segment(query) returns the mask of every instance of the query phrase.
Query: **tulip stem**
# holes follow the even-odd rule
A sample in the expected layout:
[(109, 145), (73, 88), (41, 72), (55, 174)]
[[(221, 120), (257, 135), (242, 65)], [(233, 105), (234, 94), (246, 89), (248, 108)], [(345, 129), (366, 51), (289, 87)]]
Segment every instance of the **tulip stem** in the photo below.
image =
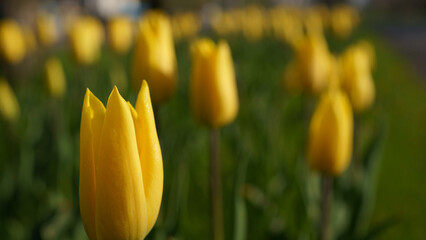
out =
[(223, 240), (223, 220), (222, 201), (221, 178), (221, 168), (219, 156), (219, 130), (213, 128), (210, 132), (210, 180), (211, 202), (212, 226), (212, 232), (213, 240)]
[(330, 215), (332, 202), (333, 188), (333, 181), (332, 177), (323, 174), (322, 179), (322, 192), (321, 213), (320, 238), (322, 240), (327, 240), (331, 239), (329, 221), (330, 223)]

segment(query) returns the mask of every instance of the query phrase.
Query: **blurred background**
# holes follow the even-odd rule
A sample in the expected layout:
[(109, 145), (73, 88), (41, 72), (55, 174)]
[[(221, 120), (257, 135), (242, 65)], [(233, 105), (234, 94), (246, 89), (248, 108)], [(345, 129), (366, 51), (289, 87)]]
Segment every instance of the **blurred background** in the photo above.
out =
[(297, 44), (305, 33), (318, 31), (326, 40), (328, 52), (339, 57), (350, 47), (361, 42), (367, 47), (372, 66), (370, 72), (375, 88), (374, 104), (354, 114), (355, 122), (354, 151), (350, 167), (335, 180), (331, 221), (333, 239), (424, 239), (426, 235), (426, 191), (422, 184), (426, 181), (426, 11), (426, 2), (422, 0), (323, 0), (266, 0), (262, 1), (236, 0), (156, 0), (148, 1), (126, 0), (102, 0), (60, 1), (15, 0), (0, 1), (0, 239), (87, 239), (80, 217), (78, 192), (80, 120), (84, 94), (87, 87), (105, 104), (113, 86), (117, 85), (123, 97), (134, 105), (137, 93), (131, 81), (136, 57), (134, 44), (138, 39), (140, 21), (147, 12), (153, 9), (164, 11), (168, 17), (172, 31), (177, 62), (177, 90), (171, 98), (156, 109), (157, 125), (163, 156), (165, 178), (162, 205), (157, 222), (147, 239), (197, 239), (210, 237), (208, 130), (192, 119), (188, 94), (191, 68), (191, 44), (197, 37), (208, 37), (216, 41), (224, 39), (229, 43), (234, 62), (240, 105), (236, 120), (221, 130), (221, 152), (225, 239), (317, 239), (320, 214), (320, 176), (308, 168), (306, 161), (306, 146), (309, 122), (319, 96), (292, 88), (288, 66), (297, 58)]

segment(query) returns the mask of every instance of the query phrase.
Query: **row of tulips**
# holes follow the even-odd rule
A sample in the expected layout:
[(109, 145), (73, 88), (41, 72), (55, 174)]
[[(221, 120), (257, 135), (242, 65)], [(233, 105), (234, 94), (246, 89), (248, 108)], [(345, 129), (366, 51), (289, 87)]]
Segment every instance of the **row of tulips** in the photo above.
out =
[[(105, 107), (88, 89), (84, 99), (81, 121), (80, 138), (80, 209), (84, 227), (90, 239), (144, 239), (153, 227), (159, 213), (163, 189), (163, 164), (153, 111), (171, 98), (176, 89), (177, 66), (172, 33), (189, 36), (197, 32), (198, 26), (190, 26), (187, 33), (172, 31), (173, 25), (167, 16), (160, 12), (154, 11), (145, 14), (137, 25), (131, 71), (133, 89), (139, 90), (135, 108), (122, 97), (115, 86)], [(366, 42), (361, 42), (349, 47), (339, 58), (335, 57), (329, 52), (322, 28), (312, 30), (310, 23), (317, 23), (314, 16), (329, 16), (331, 26), (333, 21), (342, 22), (337, 16), (349, 16), (340, 12), (351, 13), (349, 22), (341, 35), (346, 35), (355, 24), (357, 16), (353, 9), (346, 7), (336, 7), (326, 14), (324, 8), (309, 9), (305, 11), (290, 9), (273, 9), (284, 14), (271, 14), (276, 17), (297, 16), (305, 21), (306, 33), (302, 28), (300, 36), (292, 35), (288, 41), (293, 48), (296, 58), (285, 68), (284, 76), (286, 88), (291, 91), (304, 91), (322, 95), (312, 117), (309, 131), (308, 162), (311, 167), (327, 176), (338, 176), (348, 167), (352, 155), (354, 127), (352, 109), (361, 112), (370, 107), (374, 99), (374, 85), (371, 72), (375, 63), (373, 46)], [(190, 87), (191, 109), (196, 120), (211, 130), (211, 183), (213, 235), (215, 239), (223, 239), (220, 179), (220, 161), (217, 148), (217, 132), (219, 128), (232, 122), (237, 116), (239, 101), (231, 50), (226, 41), (219, 41), (216, 45), (212, 40), (205, 38), (194, 41), (191, 46), (192, 64)], [(92, 64), (99, 56), (104, 38), (102, 24), (93, 17), (80, 17), (69, 28), (70, 43), (74, 58), (83, 65)], [(108, 41), (117, 55), (128, 53), (133, 43), (133, 25), (130, 19), (119, 16), (108, 23)], [(258, 30), (250, 29), (263, 22), (264, 10), (256, 7), (249, 7), (244, 10), (245, 17), (241, 17), (241, 12), (221, 13), (213, 18), (212, 26), (220, 34), (230, 33), (219, 28), (232, 26), (231, 22), (225, 22), (226, 14), (235, 15), (229, 18), (241, 18), (247, 29), (243, 31), (248, 39), (258, 38)], [(61, 96), (66, 92), (65, 79), (61, 64), (57, 58), (49, 58), (46, 62), (46, 87), (52, 95)], [(0, 109), (4, 117), (12, 121), (18, 117), (19, 106), (8, 84), (4, 80), (0, 82), (1, 97), (7, 99), (1, 101)], [(4, 59), (12, 63), (20, 62), (25, 51), (13, 44), (14, 48), (2, 47)], [(46, 26), (52, 23), (46, 18), (41, 18), (40, 24), (45, 36), (39, 39), (47, 45), (52, 44), (55, 38)], [(19, 38), (16, 24), (10, 22), (15, 35), (6, 31), (6, 44)], [(179, 27), (197, 22), (195, 16), (181, 15)], [(327, 239), (327, 232), (322, 236)]]

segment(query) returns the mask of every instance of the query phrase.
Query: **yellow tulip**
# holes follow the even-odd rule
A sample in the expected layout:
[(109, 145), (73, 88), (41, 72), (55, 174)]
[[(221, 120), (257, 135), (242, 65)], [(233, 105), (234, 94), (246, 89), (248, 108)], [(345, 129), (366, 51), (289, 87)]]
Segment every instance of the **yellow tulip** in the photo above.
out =
[(350, 103), (345, 93), (338, 89), (330, 89), (323, 94), (311, 120), (309, 131), (308, 156), (308, 163), (311, 168), (327, 175), (340, 175), (349, 165), (352, 153), (353, 131), (353, 115)]
[(79, 187), (80, 209), (83, 224), (90, 239), (142, 239), (148, 234), (155, 224), (160, 209), (163, 187), (163, 168), (161, 151), (157, 135), (149, 91), (147, 83), (143, 81), (137, 100), (135, 109), (123, 99), (115, 86), (109, 98), (106, 108), (88, 89), (85, 96), (82, 112), (80, 136), (80, 174)]
[(348, 6), (344, 5), (340, 5), (333, 8), (330, 13), (330, 20), (331, 28), (334, 34), (339, 37), (341, 38), (345, 38), (349, 36), (358, 23), (359, 21), (359, 17), (358, 12), (355, 8)]
[(26, 49), (25, 48), (25, 43), (24, 34), (22, 30), (18, 24), (13, 20), (2, 20), (0, 23), (0, 53), (3, 59), (10, 63), (15, 64), (19, 62), (24, 58)]
[(45, 46), (50, 46), (56, 43), (58, 36), (57, 32), (57, 28), (55, 20), (55, 18), (52, 14), (46, 13), (42, 13), (38, 15), (36, 23), (37, 31), (40, 42)]
[(102, 25), (98, 20), (92, 17), (81, 17), (74, 22), (69, 32), (69, 35), (71, 43), (71, 48), (74, 56), (77, 62), (84, 64), (90, 64), (96, 61), (100, 54), (100, 50), (104, 37)]
[(132, 70), (132, 79), (133, 87), (138, 89), (141, 83), (142, 79), (146, 79), (150, 86), (153, 104), (157, 106), (169, 99), (175, 91), (176, 87), (176, 76), (177, 68), (175, 50), (172, 36), (170, 20), (166, 15), (161, 12), (153, 11), (146, 14), (140, 23), (134, 52)]
[(260, 39), (263, 35), (265, 22), (264, 24), (264, 14), (263, 9), (253, 5), (254, 6), (249, 6), (245, 9), (242, 21), (242, 28), (243, 34), (248, 40), (252, 41), (256, 41)]
[(193, 114), (198, 121), (212, 128), (217, 128), (229, 123), (235, 119), (238, 111), (238, 95), (232, 58), (229, 46), (225, 41), (220, 41), (217, 46), (209, 39), (200, 39), (195, 42), (192, 47), (192, 55), (193, 63), (191, 77), (190, 88), (191, 106)]
[(55, 57), (51, 57), (46, 61), (45, 66), (45, 82), (47, 90), (52, 97), (54, 97), (61, 98), (64, 94), (66, 90), (66, 81), (65, 76), (62, 65), (59, 59)]
[(175, 15), (171, 20), (173, 35), (173, 36), (175, 40), (183, 38), (190, 38), (195, 36), (199, 31), (201, 27), (201, 20), (200, 18), (197, 14), (189, 12), (185, 12), (187, 13), (183, 13)]
[(305, 90), (316, 94), (321, 92), (327, 86), (330, 69), (330, 54), (325, 39), (320, 35), (306, 35), (296, 46), (296, 60), (299, 68), (301, 80), (303, 84)]
[(303, 87), (301, 82), (300, 73), (298, 66), (295, 61), (291, 61), (286, 67), (284, 70), (283, 74), (283, 78), (284, 84), (286, 90), (292, 92), (299, 92)]
[(27, 52), (31, 52), (37, 49), (37, 43), (36, 38), (33, 31), (31, 29), (27, 28), (24, 31), (25, 43)]
[(111, 19), (108, 23), (108, 31), (109, 43), (113, 50), (117, 53), (122, 54), (127, 52), (131, 46), (133, 37), (133, 28), (131, 19), (125, 16), (116, 17)]
[(347, 92), (352, 103), (353, 107), (357, 112), (361, 112), (368, 108), (373, 104), (375, 96), (375, 89), (374, 82), (371, 75), (371, 57), (369, 56), (369, 52), (365, 50), (364, 46), (360, 45), (354, 45), (345, 51), (342, 55), (341, 60), (343, 87)]
[(19, 104), (13, 91), (5, 79), (1, 78), (0, 79), (0, 114), (6, 121), (13, 122), (17, 120), (20, 114), (20, 109)]

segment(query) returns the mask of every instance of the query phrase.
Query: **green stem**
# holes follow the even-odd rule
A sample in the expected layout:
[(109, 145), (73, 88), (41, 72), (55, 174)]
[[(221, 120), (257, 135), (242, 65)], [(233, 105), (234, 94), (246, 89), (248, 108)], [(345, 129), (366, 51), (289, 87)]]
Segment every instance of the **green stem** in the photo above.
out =
[(332, 177), (324, 175), (322, 177), (322, 192), (321, 213), (320, 238), (322, 240), (327, 240), (331, 239), (331, 233), (329, 224), (330, 220), (330, 215), (332, 202), (333, 188), (332, 181), (333, 181)]
[(212, 129), (210, 132), (210, 180), (211, 202), (212, 226), (212, 232), (213, 240), (223, 240), (223, 218), (222, 201), (221, 178), (221, 168), (219, 156), (219, 130)]

